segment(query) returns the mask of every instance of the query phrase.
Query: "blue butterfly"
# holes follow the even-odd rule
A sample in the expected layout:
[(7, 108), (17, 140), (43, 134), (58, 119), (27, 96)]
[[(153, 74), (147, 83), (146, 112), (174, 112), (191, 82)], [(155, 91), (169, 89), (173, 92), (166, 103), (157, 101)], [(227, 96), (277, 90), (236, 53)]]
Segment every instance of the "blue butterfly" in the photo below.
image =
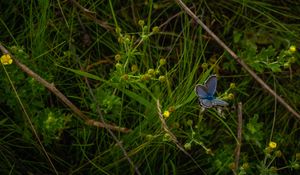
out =
[(195, 91), (199, 99), (201, 106), (203, 106), (205, 108), (210, 108), (216, 106), (227, 106), (228, 104), (228, 103), (215, 97), (214, 96), (214, 95), (216, 91), (217, 83), (217, 79), (216, 75), (212, 75), (205, 81), (204, 85), (197, 84), (195, 88)]

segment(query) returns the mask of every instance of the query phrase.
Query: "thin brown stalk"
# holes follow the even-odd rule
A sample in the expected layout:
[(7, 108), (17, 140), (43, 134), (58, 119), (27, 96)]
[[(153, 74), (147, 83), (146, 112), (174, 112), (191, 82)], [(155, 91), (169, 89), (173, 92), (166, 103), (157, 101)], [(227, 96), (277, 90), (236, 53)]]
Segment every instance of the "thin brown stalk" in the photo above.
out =
[(182, 9), (196, 21), (214, 40), (222, 47), (239, 63), (255, 80), (266, 90), (273, 96), (290, 112), (298, 119), (300, 120), (300, 114), (293, 109), (289, 104), (270, 87), (248, 66), (245, 62), (236, 55), (234, 51), (233, 51), (218, 37), (195, 15), (181, 0), (175, 0)]
[(96, 23), (99, 24), (99, 25), (107, 30), (112, 31), (115, 29), (111, 26), (105, 21), (103, 21), (97, 18), (96, 16), (96, 12), (91, 11), (86, 8), (84, 8), (81, 4), (74, 0), (69, 0), (71, 3), (81, 11), (82, 11), (84, 16), (92, 20)]
[(241, 147), (242, 143), (242, 122), (243, 124), (242, 119), (243, 121), (242, 112), (242, 104), (240, 101), (238, 104), (238, 120), (237, 137), (238, 141), (235, 152), (235, 173), (239, 173), (236, 171), (238, 171), (240, 156)]
[(22, 71), (26, 73), (33, 78), (38, 82), (44, 86), (50, 91), (54, 94), (66, 105), (78, 116), (82, 119), (84, 120), (87, 125), (90, 125), (103, 128), (108, 128), (112, 130), (117, 131), (124, 133), (127, 133), (131, 131), (130, 129), (122, 127), (116, 125), (108, 124), (93, 120), (88, 117), (71, 102), (66, 96), (57, 89), (53, 83), (48, 82), (30, 69), (25, 65), (23, 64), (17, 59), (0, 43), (0, 50), (1, 50), (3, 54), (9, 54), (12, 58), (14, 62)]
[(95, 14), (97, 13), (92, 11), (91, 11), (86, 8), (85, 8), (81, 5), (79, 5), (81, 4), (74, 0), (69, 0), (69, 1), (82, 11), (86, 13)]

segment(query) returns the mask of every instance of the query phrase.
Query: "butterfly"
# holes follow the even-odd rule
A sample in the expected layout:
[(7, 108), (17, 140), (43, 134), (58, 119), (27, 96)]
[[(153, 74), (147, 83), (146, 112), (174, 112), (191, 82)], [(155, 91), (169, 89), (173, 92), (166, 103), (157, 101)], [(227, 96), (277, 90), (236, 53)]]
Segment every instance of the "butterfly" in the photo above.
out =
[(195, 88), (195, 91), (199, 99), (201, 106), (203, 106), (205, 108), (210, 108), (216, 106), (227, 106), (228, 104), (228, 103), (215, 97), (214, 96), (214, 95), (216, 91), (217, 83), (217, 79), (216, 75), (211, 75), (205, 82), (203, 85), (197, 84)]

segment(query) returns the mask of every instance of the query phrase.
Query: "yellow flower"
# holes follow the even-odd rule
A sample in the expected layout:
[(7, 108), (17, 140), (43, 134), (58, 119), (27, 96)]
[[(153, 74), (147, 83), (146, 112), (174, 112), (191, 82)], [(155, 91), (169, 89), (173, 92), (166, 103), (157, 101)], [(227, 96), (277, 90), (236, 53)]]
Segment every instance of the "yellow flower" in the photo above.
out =
[(289, 51), (293, 53), (294, 51), (295, 53), (297, 49), (295, 45), (291, 45), (289, 49)]
[(2, 64), (5, 65), (13, 64), (12, 63), (13, 61), (10, 55), (9, 54), (6, 54), (2, 55), (0, 59)]
[(163, 115), (166, 119), (167, 118), (170, 116), (170, 112), (168, 111), (164, 111)]
[(270, 142), (269, 143), (269, 147), (273, 149), (275, 149), (277, 147), (277, 143), (272, 141)]

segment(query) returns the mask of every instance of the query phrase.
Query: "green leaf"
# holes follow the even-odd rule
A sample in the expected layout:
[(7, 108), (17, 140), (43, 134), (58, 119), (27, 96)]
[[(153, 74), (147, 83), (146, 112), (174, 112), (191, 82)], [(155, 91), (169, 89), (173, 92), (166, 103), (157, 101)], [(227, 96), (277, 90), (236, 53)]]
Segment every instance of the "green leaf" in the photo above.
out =
[(233, 41), (234, 43), (238, 43), (240, 40), (242, 36), (242, 33), (238, 32), (239, 31), (234, 31), (233, 34)]
[(0, 125), (3, 125), (8, 119), (9, 118), (4, 118), (4, 119), (0, 121)]
[(72, 72), (78, 75), (80, 75), (91, 79), (98, 80), (103, 82), (107, 82), (107, 80), (103, 79), (98, 76), (91, 74), (90, 73), (79, 70), (77, 70), (65, 67), (58, 65), (57, 66)]
[(258, 59), (266, 62), (269, 62), (270, 59), (274, 57), (276, 53), (274, 48), (271, 46), (269, 46), (269, 47), (265, 49), (264, 47), (257, 56), (257, 58), (260, 58)]
[(268, 65), (268, 69), (269, 67), (272, 71), (273, 72), (281, 72), (282, 71), (280, 67), (281, 65), (277, 62), (272, 62), (274, 63), (269, 63)]
[(253, 61), (255, 62), (250, 63), (252, 62), (248, 63), (252, 66), (250, 67), (253, 67), (257, 72), (262, 73), (264, 70), (264, 64), (259, 61)]
[(123, 88), (123, 89), (120, 88), (119, 90), (126, 94), (128, 96), (132, 99), (138, 102), (146, 107), (153, 107), (155, 106), (141, 95), (131, 91)]

